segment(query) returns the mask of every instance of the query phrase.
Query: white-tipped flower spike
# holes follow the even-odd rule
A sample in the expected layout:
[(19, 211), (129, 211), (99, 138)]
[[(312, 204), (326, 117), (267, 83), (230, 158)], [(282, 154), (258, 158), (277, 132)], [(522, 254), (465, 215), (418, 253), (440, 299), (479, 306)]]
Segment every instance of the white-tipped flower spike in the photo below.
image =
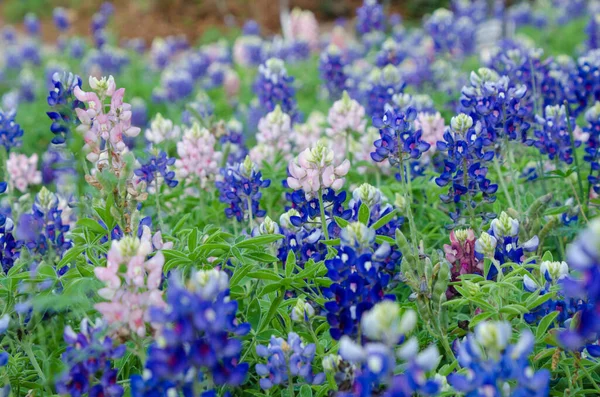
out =
[(330, 126), (326, 131), (327, 135), (333, 138), (341, 134), (345, 135), (353, 131), (360, 134), (364, 132), (366, 126), (365, 109), (355, 100), (350, 98), (350, 97), (346, 91), (344, 91), (342, 98), (334, 103), (329, 111), (327, 120)]
[(375, 305), (371, 310), (363, 314), (361, 322), (361, 328), (365, 336), (374, 341), (380, 341), (390, 346), (395, 346), (403, 335), (405, 335), (414, 329), (417, 319), (415, 312), (411, 310), (406, 311), (403, 316), (401, 315), (399, 306), (396, 302), (385, 300)]
[(295, 226), (291, 223), (290, 218), (293, 216), (300, 216), (300, 214), (297, 210), (292, 208), (280, 216), (280, 225), (285, 228), (288, 229), (296, 229), (296, 226)]
[(216, 138), (205, 128), (201, 127), (198, 123), (194, 122), (191, 128), (185, 130), (182, 141), (177, 143), (177, 151), (179, 158), (174, 163), (178, 173), (181, 178), (191, 178), (198, 177), (201, 187), (205, 187), (208, 180), (214, 179), (218, 171), (222, 156), (221, 152), (215, 150)]
[(562, 262), (554, 261), (543, 261), (540, 266), (540, 271), (547, 281), (551, 281), (555, 282), (564, 278), (569, 275), (569, 267), (567, 263), (563, 261)]
[(462, 113), (451, 119), (451, 127), (454, 132), (461, 134), (465, 134), (473, 125), (473, 120), (469, 115)]
[(322, 361), (323, 370), (327, 372), (337, 372), (337, 369), (342, 360), (342, 357), (338, 355), (334, 354), (330, 354), (326, 356), (325, 356)]
[(296, 304), (292, 310), (291, 317), (293, 321), (300, 322), (306, 322), (314, 316), (315, 312), (314, 308), (302, 298), (299, 298)]
[(145, 135), (147, 140), (154, 144), (158, 144), (164, 141), (174, 140), (178, 139), (181, 133), (180, 127), (173, 124), (171, 120), (164, 118), (159, 112), (154, 118), (150, 124), (150, 128), (146, 130)]
[(519, 229), (519, 224), (518, 220), (511, 218), (508, 214), (503, 211), (498, 218), (494, 219), (491, 223), (491, 227), (494, 233), (497, 238), (506, 236), (513, 237), (518, 235)]
[(374, 230), (360, 222), (354, 222), (349, 224), (343, 228), (340, 234), (340, 238), (342, 245), (353, 247), (360, 249), (365, 249), (372, 246), (375, 241), (376, 234)]
[(89, 78), (89, 84), (93, 91), (97, 92), (101, 96), (112, 96), (116, 89), (116, 85), (114, 79), (112, 75), (107, 78), (103, 76), (100, 80), (95, 77), (91, 76)]
[(339, 345), (339, 352), (340, 356), (344, 359), (351, 362), (360, 362), (364, 360), (365, 356), (365, 351), (363, 347), (350, 339), (348, 336), (344, 335), (340, 340)]
[(380, 190), (373, 186), (367, 183), (364, 183), (354, 190), (352, 194), (354, 202), (360, 202), (365, 204), (370, 208), (377, 204), (381, 203), (382, 195)]
[(533, 292), (540, 288), (539, 287), (538, 285), (528, 274), (524, 275), (523, 281), (524, 289), (529, 292)]
[(257, 235), (279, 234), (280, 230), (279, 225), (268, 216), (266, 216), (263, 222), (258, 226), (256, 234)]
[(476, 240), (475, 245), (475, 251), (484, 255), (489, 258), (493, 258), (495, 250), (497, 243), (497, 239), (486, 232), (482, 232), (481, 236)]
[(190, 290), (198, 292), (203, 299), (212, 299), (219, 293), (226, 290), (229, 286), (229, 276), (224, 272), (215, 268), (209, 270), (198, 270), (193, 276), (190, 281)]
[(498, 354), (504, 350), (508, 345), (512, 333), (512, 329), (510, 323), (501, 321), (489, 321), (478, 324), (475, 328), (475, 338), (486, 351), (496, 354)]

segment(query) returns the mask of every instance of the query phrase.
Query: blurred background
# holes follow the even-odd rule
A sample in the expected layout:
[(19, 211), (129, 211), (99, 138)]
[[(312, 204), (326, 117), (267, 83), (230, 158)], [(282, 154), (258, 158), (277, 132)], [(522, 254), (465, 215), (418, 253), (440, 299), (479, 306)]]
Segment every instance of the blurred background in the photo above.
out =
[[(278, 32), (280, 28), (279, 7), (281, 3), (277, 0), (126, 0), (115, 3), (114, 28), (121, 38), (141, 37), (150, 40), (157, 36), (184, 34), (193, 41), (203, 37), (209, 42), (223, 33), (234, 34), (247, 19), (255, 19), (267, 34)], [(5, 24), (11, 24), (19, 28), (20, 23), (28, 12), (35, 12), (42, 22), (43, 39), (54, 40), (58, 34), (52, 22), (52, 10), (58, 6), (66, 7), (72, 15), (70, 19), (73, 23), (72, 32), (82, 36), (90, 33), (89, 19), (97, 10), (104, 0), (0, 0), (0, 27)], [(289, 0), (288, 8), (298, 7), (313, 11), (321, 23), (332, 23), (341, 18), (350, 20), (355, 17), (355, 9), (362, 4), (362, 0)], [(390, 0), (382, 2), (391, 13), (400, 13), (405, 20), (415, 20), (439, 7), (449, 7), (450, 0)]]

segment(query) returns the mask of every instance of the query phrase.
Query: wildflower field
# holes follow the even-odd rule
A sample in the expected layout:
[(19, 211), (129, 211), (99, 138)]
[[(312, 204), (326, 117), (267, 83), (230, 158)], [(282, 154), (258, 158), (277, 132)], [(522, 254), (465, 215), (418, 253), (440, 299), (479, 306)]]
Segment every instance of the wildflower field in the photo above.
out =
[(519, 1), (456, 0), (419, 20), (406, 20), (375, 0), (365, 0), (349, 19), (321, 26), (312, 11), (281, 8), (282, 33), (271, 35), (251, 19), (213, 40), (192, 41), (180, 36), (122, 40), (114, 31), (119, 4), (104, 3), (89, 21), (91, 34), (84, 37), (73, 33), (74, 13), (65, 7), (42, 12), (58, 33), (56, 41), (42, 40), (43, 20), (29, 12), (21, 23), (0, 30), (0, 396), (84, 396), (95, 397), (188, 396), (358, 397), (381, 396), (600, 396), (600, 1), (572, 0)]

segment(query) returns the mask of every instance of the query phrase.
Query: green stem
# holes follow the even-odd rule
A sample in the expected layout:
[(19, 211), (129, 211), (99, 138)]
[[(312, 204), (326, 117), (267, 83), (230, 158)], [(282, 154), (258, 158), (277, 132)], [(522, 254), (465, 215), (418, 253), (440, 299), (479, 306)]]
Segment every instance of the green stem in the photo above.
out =
[(582, 179), (582, 174), (576, 150), (573, 129), (571, 124), (570, 115), (570, 110), (569, 105), (566, 100), (564, 104), (565, 108), (567, 121), (568, 130), (570, 135), (570, 141), (572, 153), (577, 171), (577, 177), (580, 196), (583, 201), (584, 197), (584, 191)]
[(510, 195), (502, 173), (500, 164), (498, 158), (498, 156), (494, 156), (494, 164), (497, 172), (500, 185), (508, 202), (510, 207), (514, 209), (514, 204), (511, 195)]
[(30, 343), (24, 343), (22, 346), (32, 365), (38, 374), (41, 381), (49, 395), (52, 395), (52, 391), (47, 384), (46, 378), (32, 350)]
[(155, 178), (155, 198), (157, 215), (159, 223), (160, 229), (160, 230), (164, 232), (165, 231), (164, 224), (162, 216), (160, 200), (160, 186), (158, 182), (158, 178)]
[(250, 232), (252, 231), (254, 223), (253, 219), (252, 200), (250, 197), (247, 197), (248, 208), (249, 218), (249, 224)]
[[(406, 169), (406, 189), (408, 198), (408, 202), (406, 211), (409, 222), (409, 226), (413, 249), (415, 255), (418, 255), (418, 237), (417, 230), (412, 211), (412, 207), (413, 201), (411, 181), (410, 164)], [(404, 172), (402, 172), (401, 178), (404, 183)]]
[(585, 366), (585, 365), (582, 364), (581, 367), (580, 367), (586, 376), (592, 383), (594, 387), (597, 391), (600, 391), (600, 387), (596, 381), (594, 380), (589, 371)]
[(513, 184), (513, 188), (516, 200), (517, 207), (515, 209), (520, 212), (522, 208), (522, 202), (518, 182), (518, 176), (513, 172), (512, 165), (515, 164), (515, 161), (511, 147), (507, 136), (505, 134), (505, 148), (508, 155), (509, 165), (511, 165), (507, 167), (510, 171), (511, 180)]
[(325, 238), (325, 240), (329, 240), (329, 238), (326, 221), (326, 219), (325, 212), (322, 195), (323, 196), (322, 188), (320, 188), (318, 192), (318, 199), (320, 211), (321, 223), (322, 231)]
[(291, 397), (295, 397), (295, 393), (293, 379), (291, 372), (288, 364), (288, 388), (290, 396)]
[[(471, 228), (475, 229), (475, 216), (473, 207), (470, 200), (467, 194), (467, 202), (466, 204), (468, 208), (470, 220), (470, 224)], [(468, 162), (466, 157), (464, 157), (463, 162), (463, 184), (467, 190), (469, 185), (468, 178)]]

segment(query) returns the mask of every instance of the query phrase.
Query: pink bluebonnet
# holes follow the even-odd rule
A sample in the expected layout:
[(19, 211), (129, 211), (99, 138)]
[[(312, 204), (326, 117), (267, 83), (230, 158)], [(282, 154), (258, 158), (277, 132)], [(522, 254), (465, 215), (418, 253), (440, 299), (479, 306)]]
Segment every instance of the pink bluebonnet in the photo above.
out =
[(238, 97), (240, 90), (240, 78), (237, 72), (231, 68), (227, 68), (224, 73), (223, 80), (223, 85), (226, 94), (230, 101)]
[(215, 150), (216, 138), (205, 128), (200, 127), (198, 123), (194, 122), (191, 128), (185, 129), (182, 141), (177, 143), (177, 152), (179, 157), (175, 162), (175, 167), (177, 168), (178, 176), (183, 179), (196, 179), (200, 182), (200, 186), (204, 188), (209, 180), (214, 180), (217, 174), (222, 157), (222, 153)]
[(302, 124), (295, 124), (294, 126), (293, 133), (291, 138), (297, 151), (302, 151), (316, 144), (321, 137), (323, 130), (322, 126), (326, 121), (325, 117), (321, 112), (313, 111), (309, 116), (307, 121)]
[(11, 152), (7, 161), (6, 165), (9, 178), (9, 183), (12, 188), (18, 190), (23, 193), (25, 193), (30, 185), (36, 185), (42, 183), (42, 177), (41, 172), (37, 170), (38, 156), (36, 153), (29, 157), (22, 154), (18, 154)]
[(287, 179), (287, 183), (289, 187), (295, 190), (303, 190), (306, 194), (311, 196), (323, 189), (330, 188), (334, 190), (340, 190), (344, 183), (346, 175), (350, 168), (350, 163), (347, 159), (334, 167), (334, 152), (330, 149), (320, 140), (314, 148), (304, 150), (295, 160), (290, 162), (288, 170), (290, 175)]
[(260, 165), (266, 160), (272, 161), (277, 153), (282, 153), (288, 156), (291, 150), (291, 145), (289, 140), (292, 135), (292, 128), (290, 116), (282, 111), (280, 106), (276, 106), (274, 111), (270, 112), (265, 117), (261, 118), (258, 124), (258, 132), (256, 135), (257, 145), (252, 148), (249, 154), (252, 161)]
[[(75, 109), (81, 125), (76, 129), (84, 135), (85, 147), (88, 152), (87, 159), (92, 162), (97, 161), (104, 152), (110, 153), (113, 157), (117, 157), (127, 149), (123, 140), (124, 136), (133, 137), (139, 135), (140, 129), (131, 125), (131, 106), (123, 101), (125, 88), (116, 89), (115, 79), (111, 76), (107, 79), (104, 77), (99, 80), (91, 76), (88, 83), (94, 92), (84, 92), (78, 85), (73, 90), (75, 97), (86, 105), (87, 109)], [(105, 104), (105, 100), (110, 98), (110, 105)]]
[(164, 118), (159, 112), (153, 119), (150, 124), (150, 128), (145, 131), (145, 136), (148, 141), (154, 144), (159, 144), (165, 141), (172, 141), (178, 139), (181, 133), (179, 126), (175, 125), (171, 120)]
[[(450, 232), (450, 245), (446, 244), (443, 247), (446, 258), (451, 265), (451, 281), (459, 281), (459, 277), (464, 274), (483, 274), (483, 262), (475, 254), (475, 245), (476, 241), (474, 233), (472, 229), (457, 229)], [(456, 295), (456, 291), (453, 286), (450, 286), (446, 293), (446, 297), (450, 298)]]
[(104, 319), (117, 335), (127, 337), (132, 333), (142, 337), (146, 335), (146, 325), (149, 321), (149, 307), (165, 307), (162, 297), (163, 292), (159, 288), (162, 278), (162, 271), (164, 263), (164, 257), (161, 251), (157, 251), (149, 260), (153, 250), (149, 227), (145, 227), (141, 238), (126, 236), (121, 239), (113, 242), (107, 256), (107, 267), (95, 267), (94, 272), (97, 278), (105, 283), (105, 287), (98, 291), (99, 295), (108, 301), (96, 304), (95, 308), (103, 315)]
[(294, 8), (291, 13), (290, 18), (290, 25), (291, 35), (294, 40), (301, 40), (307, 42), (311, 50), (317, 50), (319, 45), (319, 26), (314, 14), (308, 10), (302, 10), (298, 8)]
[(329, 111), (327, 120), (330, 126), (326, 131), (330, 137), (335, 137), (338, 135), (346, 135), (354, 132), (359, 134), (363, 133), (366, 126), (365, 109), (355, 100), (351, 98), (345, 90), (341, 99), (335, 102)]
[(414, 122), (416, 130), (422, 130), (422, 140), (431, 145), (429, 151), (425, 152), (425, 155), (431, 156), (435, 150), (437, 142), (443, 140), (444, 133), (446, 128), (444, 119), (439, 112), (434, 113), (420, 112)]

